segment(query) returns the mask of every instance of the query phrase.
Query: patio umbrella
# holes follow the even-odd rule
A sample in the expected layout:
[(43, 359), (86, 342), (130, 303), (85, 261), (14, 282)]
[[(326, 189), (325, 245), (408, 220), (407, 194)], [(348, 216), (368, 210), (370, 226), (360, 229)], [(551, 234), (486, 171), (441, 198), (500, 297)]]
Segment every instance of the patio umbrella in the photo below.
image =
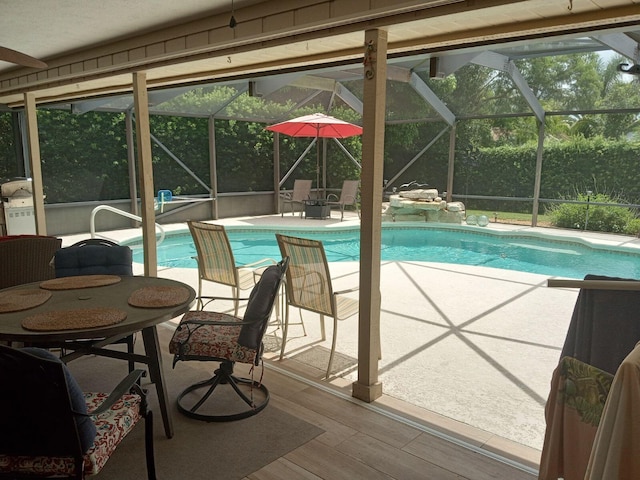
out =
[[(345, 138), (362, 134), (362, 127), (336, 118), (331, 116), (319, 113), (315, 113), (282, 122), (266, 127), (266, 130), (281, 133), (294, 137), (314, 137), (318, 143), (318, 138)], [(317, 175), (316, 184), (319, 190), (320, 154), (319, 144), (317, 144), (316, 173)]]

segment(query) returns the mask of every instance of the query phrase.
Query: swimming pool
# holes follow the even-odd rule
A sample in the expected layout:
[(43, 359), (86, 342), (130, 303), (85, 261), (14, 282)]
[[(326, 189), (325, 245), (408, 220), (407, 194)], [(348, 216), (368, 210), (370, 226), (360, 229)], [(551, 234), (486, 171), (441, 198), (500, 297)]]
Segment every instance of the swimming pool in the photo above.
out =
[[(571, 278), (582, 278), (588, 273), (593, 274), (640, 279), (640, 255), (634, 254), (631, 249), (607, 250), (586, 244), (576, 239), (570, 240), (546, 238), (515, 232), (493, 232), (486, 230), (404, 226), (384, 226), (382, 233), (382, 243), (381, 256), (383, 261), (418, 261), (448, 263), (490, 267)], [(281, 257), (275, 237), (276, 232), (294, 236), (317, 239), (323, 242), (329, 262), (359, 261), (359, 229), (320, 230), (275, 228), (266, 229), (251, 227), (226, 227), (237, 264), (245, 264), (267, 257), (276, 259)], [(197, 268), (196, 262), (192, 258), (196, 253), (189, 231), (185, 230), (167, 234), (163, 243), (158, 246), (158, 266), (169, 267)], [(134, 249), (134, 262), (143, 263), (141, 239), (137, 238), (125, 243)]]

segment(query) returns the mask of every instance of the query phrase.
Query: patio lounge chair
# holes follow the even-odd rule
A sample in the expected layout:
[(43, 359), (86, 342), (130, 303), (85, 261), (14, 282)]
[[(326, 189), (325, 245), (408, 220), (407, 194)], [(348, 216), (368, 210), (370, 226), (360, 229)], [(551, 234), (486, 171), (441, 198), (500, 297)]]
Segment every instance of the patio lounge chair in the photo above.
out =
[(230, 286), (232, 290), (232, 295), (234, 302), (234, 315), (238, 315), (239, 301), (239, 294), (241, 290), (246, 290), (254, 286), (258, 277), (265, 267), (276, 263), (275, 259), (265, 258), (255, 262), (241, 266), (237, 266), (225, 228), (222, 226), (203, 222), (189, 221), (188, 225), (196, 248), (197, 255), (196, 259), (198, 266), (199, 281), (198, 286), (198, 310), (202, 310), (208, 303), (216, 298), (202, 295), (202, 288), (203, 280)]
[(344, 296), (345, 293), (356, 292), (358, 288), (335, 292), (333, 290), (328, 264), (322, 242), (308, 239), (292, 237), (276, 234), (279, 247), (283, 257), (289, 257), (290, 261), (286, 276), (286, 309), (280, 355), (282, 360), (286, 343), (289, 320), (289, 306), (297, 307), (320, 314), (322, 340), (326, 339), (324, 320), (325, 315), (333, 318), (333, 333), (331, 350), (326, 373), (326, 377), (330, 376), (336, 345), (338, 320), (342, 320), (352, 316), (358, 312), (359, 304), (358, 300)]
[(297, 179), (294, 183), (294, 188), (292, 192), (285, 192), (281, 194), (282, 198), (282, 209), (281, 216), (284, 216), (284, 208), (287, 204), (290, 206), (292, 215), (295, 215), (294, 207), (296, 203), (301, 205), (300, 215), (301, 217), (304, 210), (305, 201), (310, 199), (310, 195), (312, 184), (312, 180), (305, 180)]
[[(346, 206), (354, 206), (359, 217), (360, 215), (357, 200), (359, 184), (359, 180), (344, 180), (340, 196), (340, 197), (334, 194), (327, 195), (327, 205), (332, 206), (339, 206), (341, 213), (341, 221), (343, 220), (344, 214), (344, 210)], [(331, 199), (335, 197), (335, 201)]]

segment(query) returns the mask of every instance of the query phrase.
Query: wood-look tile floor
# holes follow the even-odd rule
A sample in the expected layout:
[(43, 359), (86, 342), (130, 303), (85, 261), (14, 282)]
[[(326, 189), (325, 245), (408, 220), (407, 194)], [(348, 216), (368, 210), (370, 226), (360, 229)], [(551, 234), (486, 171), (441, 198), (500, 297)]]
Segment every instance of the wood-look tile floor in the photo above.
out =
[[(331, 480), (376, 479), (483, 480), (487, 479), (534, 480), (536, 464), (525, 459), (517, 464), (528, 463), (524, 469), (482, 453), (482, 448), (470, 449), (434, 435), (422, 428), (417, 423), (400, 421), (392, 415), (381, 413), (347, 397), (351, 387), (337, 388), (335, 395), (328, 386), (319, 388), (309, 381), (299, 381), (304, 374), (285, 362), (266, 363), (264, 381), (270, 391), (272, 404), (324, 430), (319, 436), (248, 476), (245, 480), (269, 480), (324, 479)], [(383, 398), (386, 411), (396, 411), (403, 416), (416, 418), (409, 412), (400, 411), (403, 407)], [(461, 431), (459, 438), (466, 437), (467, 443), (474, 444), (473, 433)], [(484, 441), (479, 435), (475, 440), (479, 444)], [(281, 373), (285, 367), (290, 373)]]

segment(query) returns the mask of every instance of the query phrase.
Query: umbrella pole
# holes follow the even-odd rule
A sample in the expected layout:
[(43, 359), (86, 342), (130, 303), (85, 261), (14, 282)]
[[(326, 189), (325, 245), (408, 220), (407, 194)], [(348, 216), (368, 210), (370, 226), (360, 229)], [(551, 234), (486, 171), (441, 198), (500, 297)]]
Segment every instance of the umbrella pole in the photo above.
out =
[(320, 182), (319, 184), (320, 178), (320, 152), (319, 137), (316, 137), (316, 145), (317, 149), (316, 162), (316, 199), (320, 199)]

